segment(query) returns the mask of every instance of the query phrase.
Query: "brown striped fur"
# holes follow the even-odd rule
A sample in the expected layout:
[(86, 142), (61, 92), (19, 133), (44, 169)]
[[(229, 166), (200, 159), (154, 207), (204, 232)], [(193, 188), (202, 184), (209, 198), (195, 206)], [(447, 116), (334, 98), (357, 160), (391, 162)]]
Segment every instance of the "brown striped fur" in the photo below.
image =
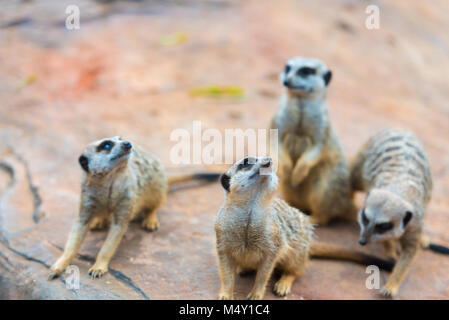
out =
[(364, 206), (359, 213), (359, 224), (361, 228), (360, 244), (365, 244), (371, 241), (381, 241), (386, 255), (398, 260), (391, 276), (382, 290), (383, 295), (394, 296), (397, 292), (400, 285), (420, 244), (425, 245), (426, 239), (422, 236), (423, 220), (427, 205), (431, 198), (432, 182), (429, 163), (423, 147), (414, 134), (410, 132), (391, 129), (386, 129), (372, 136), (358, 153), (351, 165), (351, 183), (354, 190), (363, 191), (367, 193)]

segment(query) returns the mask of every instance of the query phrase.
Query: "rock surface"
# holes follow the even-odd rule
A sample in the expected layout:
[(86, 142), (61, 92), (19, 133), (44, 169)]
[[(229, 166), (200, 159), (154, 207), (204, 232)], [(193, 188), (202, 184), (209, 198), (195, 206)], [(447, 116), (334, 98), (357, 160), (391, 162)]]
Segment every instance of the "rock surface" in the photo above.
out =
[[(447, 150), (449, 115), (447, 80), (449, 66), (448, 1), (433, 1), (431, 5), (421, 1), (376, 1), (380, 8), (380, 30), (365, 29), (365, 1), (210, 1), (46, 1), (8, 1), (0, 5), (0, 298), (57, 299), (216, 299), (219, 287), (213, 226), (216, 212), (223, 199), (223, 192), (218, 184), (172, 192), (159, 212), (161, 227), (157, 232), (147, 233), (136, 224), (132, 224), (110, 265), (110, 273), (98, 280), (88, 279), (87, 272), (105, 237), (105, 232), (89, 232), (74, 264), (80, 268), (80, 290), (66, 289), (66, 277), (50, 282), (46, 280), (48, 269), (60, 254), (71, 225), (77, 214), (81, 172), (76, 160), (86, 144), (101, 137), (119, 134), (157, 154), (165, 165), (169, 174), (200, 171), (224, 171), (227, 166), (175, 165), (170, 162), (170, 133), (176, 128), (192, 129), (192, 120), (200, 120), (204, 128), (265, 128), (277, 105), (277, 98), (282, 91), (277, 79), (286, 59), (294, 55), (315, 56), (325, 61), (334, 73), (328, 96), (331, 118), (348, 155), (352, 155), (370, 135), (384, 127), (406, 128), (415, 131), (421, 139), (430, 157), (434, 179), (434, 193), (426, 218), (425, 231), (434, 242), (449, 245), (449, 197), (449, 154)], [(378, 291), (365, 288), (365, 267), (346, 262), (311, 261), (307, 274), (295, 283), (288, 299), (379, 299)], [(449, 299), (449, 258), (424, 251), (418, 254), (398, 294), (397, 299)], [(356, 225), (337, 223), (317, 230), (318, 239), (357, 248), (358, 229)], [(190, 89), (213, 84), (241, 86), (245, 91), (244, 98), (215, 99), (189, 96)], [(72, 31), (64, 29), (65, 8), (68, 3), (80, 5), (81, 29)], [(236, 297), (243, 298), (250, 290), (253, 278), (237, 278)], [(160, 39), (181, 33), (182, 42), (168, 44)], [(379, 253), (379, 246), (371, 245), (363, 250)], [(265, 298), (276, 298), (271, 294), (272, 278)], [(382, 284), (389, 275), (382, 272)]]

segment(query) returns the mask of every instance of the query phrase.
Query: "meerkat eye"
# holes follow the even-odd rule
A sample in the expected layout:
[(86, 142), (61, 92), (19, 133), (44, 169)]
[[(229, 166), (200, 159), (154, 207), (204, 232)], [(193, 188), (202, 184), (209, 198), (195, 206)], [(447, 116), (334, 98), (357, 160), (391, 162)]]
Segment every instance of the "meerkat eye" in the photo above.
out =
[(362, 221), (363, 225), (368, 225), (369, 221), (370, 220), (366, 217), (365, 210), (363, 210), (362, 213)]
[(393, 227), (393, 223), (389, 222), (385, 222), (385, 223), (376, 224), (374, 230), (377, 233), (384, 233), (392, 229)]
[(97, 148), (97, 152), (103, 151), (104, 150), (108, 151), (111, 150), (114, 145), (115, 144), (111, 141), (105, 141), (101, 143)]
[(316, 70), (312, 68), (308, 67), (303, 67), (299, 69), (298, 68), (297, 75), (298, 75), (302, 77), (306, 77), (310, 75), (316, 74)]
[(239, 170), (246, 168), (248, 168), (252, 166), (252, 163), (250, 163), (249, 158), (245, 158), (242, 163), (239, 164), (238, 169)]
[(289, 74), (289, 72), (291, 69), (292, 68), (288, 65), (286, 65), (285, 68), (284, 72), (287, 74), (288, 72)]

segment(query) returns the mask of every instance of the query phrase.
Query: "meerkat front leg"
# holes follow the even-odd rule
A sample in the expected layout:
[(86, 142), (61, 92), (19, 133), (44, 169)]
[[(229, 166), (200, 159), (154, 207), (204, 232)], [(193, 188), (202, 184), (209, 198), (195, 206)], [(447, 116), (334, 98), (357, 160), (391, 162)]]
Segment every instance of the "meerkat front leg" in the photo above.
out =
[(109, 263), (115, 252), (121, 240), (127, 229), (129, 220), (124, 219), (123, 220), (115, 221), (112, 224), (110, 228), (106, 239), (97, 257), (95, 264), (89, 269), (88, 273), (93, 279), (102, 277), (108, 270)]
[(389, 239), (382, 242), (383, 254), (388, 257), (393, 259), (396, 260), (399, 258), (398, 245), (396, 240), (394, 239)]
[(64, 271), (71, 262), (75, 256), (79, 249), (83, 241), (88, 230), (89, 222), (88, 216), (88, 212), (82, 212), (76, 223), (72, 227), (62, 255), (51, 267), (49, 272), (48, 279), (52, 279), (57, 277), (64, 272)]
[(233, 298), (234, 287), (236, 270), (237, 269), (237, 265), (229, 254), (218, 249), (218, 261), (219, 273), (221, 281), (221, 286), (219, 296), (219, 300), (232, 300)]
[(263, 299), (267, 283), (271, 275), (275, 265), (276, 258), (276, 254), (269, 254), (264, 257), (258, 268), (255, 281), (253, 288), (246, 298), (249, 300), (258, 300)]
[(410, 267), (412, 261), (417, 252), (419, 245), (419, 237), (417, 238), (409, 232), (408, 234), (404, 234), (400, 240), (402, 251), (397, 262), (394, 267), (392, 273), (384, 287), (381, 290), (381, 294), (387, 297), (394, 297), (397, 293), (398, 289)]
[(292, 174), (291, 181), (293, 187), (297, 187), (308, 175), (311, 169), (317, 164), (320, 159), (322, 149), (322, 145), (315, 145), (307, 150), (297, 161), (293, 169)]

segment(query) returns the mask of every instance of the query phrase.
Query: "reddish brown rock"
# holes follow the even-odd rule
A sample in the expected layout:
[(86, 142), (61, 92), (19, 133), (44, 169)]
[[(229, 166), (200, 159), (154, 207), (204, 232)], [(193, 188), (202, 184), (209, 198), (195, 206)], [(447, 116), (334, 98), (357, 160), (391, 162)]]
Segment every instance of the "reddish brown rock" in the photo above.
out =
[[(111, 272), (99, 280), (88, 279), (87, 272), (105, 237), (105, 232), (91, 232), (80, 250), (81, 257), (74, 262), (81, 270), (81, 288), (77, 291), (66, 289), (64, 280), (46, 281), (48, 268), (58, 257), (77, 213), (81, 171), (76, 160), (86, 144), (101, 137), (119, 134), (157, 154), (171, 175), (185, 171), (224, 171), (226, 166), (176, 166), (170, 162), (170, 134), (175, 127), (191, 130), (193, 120), (201, 120), (204, 128), (265, 128), (277, 106), (277, 97), (282, 90), (276, 78), (286, 59), (294, 55), (317, 56), (333, 69), (334, 75), (328, 96), (332, 120), (348, 155), (352, 155), (371, 134), (387, 126), (411, 129), (421, 138), (430, 158), (435, 183), (433, 197), (426, 218), (426, 233), (436, 242), (449, 245), (448, 221), (449, 157), (447, 151), (449, 128), (447, 77), (449, 69), (449, 22), (446, 18), (449, 4), (443, 0), (433, 2), (379, 1), (381, 22), (379, 31), (364, 28), (365, 2), (329, 1), (314, 2), (281, 1), (265, 2), (256, 1), (173, 4), (146, 1), (105, 4), (81, 1), (81, 30), (67, 31), (62, 27), (66, 16), (63, 10), (32, 11), (37, 2), (30, 2), (2, 16), (1, 24), (24, 20), (0, 31), (0, 298), (113, 299), (215, 299), (219, 288), (213, 226), (216, 212), (224, 197), (219, 185), (172, 192), (159, 212), (161, 227), (156, 233), (146, 233), (136, 223), (131, 226), (111, 263)], [(365, 288), (365, 267), (342, 262), (312, 261), (306, 275), (295, 283), (289, 299), (378, 299), (378, 293)], [(428, 252), (420, 252), (400, 290), (398, 299), (449, 299), (449, 258)], [(356, 225), (335, 224), (318, 230), (318, 238), (357, 248), (358, 229)], [(241, 86), (245, 91), (244, 99), (192, 98), (189, 90), (212, 84)], [(244, 298), (254, 280), (250, 278), (237, 278), (236, 298)], [(161, 45), (161, 38), (180, 32), (187, 34), (186, 41), (172, 45)], [(377, 246), (362, 249), (379, 253)], [(268, 289), (266, 298), (275, 298)], [(383, 281), (389, 276), (382, 273)]]

